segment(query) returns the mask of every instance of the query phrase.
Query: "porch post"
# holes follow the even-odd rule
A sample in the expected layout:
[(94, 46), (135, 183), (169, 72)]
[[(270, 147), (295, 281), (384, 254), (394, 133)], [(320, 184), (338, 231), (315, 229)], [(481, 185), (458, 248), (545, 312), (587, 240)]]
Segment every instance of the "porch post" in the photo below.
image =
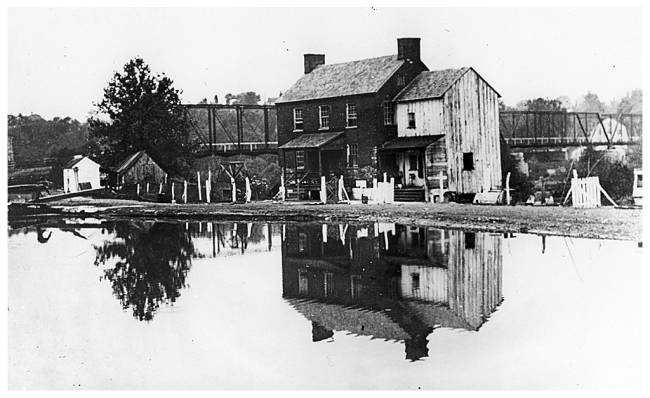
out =
[(319, 176), (321, 176), (323, 175), (322, 162), (322, 153), (320, 147), (318, 150), (318, 162), (319, 172)]

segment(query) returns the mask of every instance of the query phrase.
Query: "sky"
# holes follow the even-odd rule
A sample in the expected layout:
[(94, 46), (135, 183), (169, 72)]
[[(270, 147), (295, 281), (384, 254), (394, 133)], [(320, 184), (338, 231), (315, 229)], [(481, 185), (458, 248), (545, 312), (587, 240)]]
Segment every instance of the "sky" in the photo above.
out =
[(103, 96), (103, 90), (113, 73), (120, 70), (127, 61), (137, 56), (143, 57), (154, 73), (164, 73), (174, 80), (176, 88), (181, 89), (183, 103), (194, 103), (217, 94), (222, 102), (226, 93), (256, 91), (265, 99), (286, 90), (303, 74), (303, 53), (324, 53), (329, 64), (397, 53), (397, 37), (421, 37), (421, 58), (431, 70), (471, 65), (498, 91), (508, 106), (529, 98), (567, 96), (576, 100), (588, 92), (595, 92), (606, 103), (642, 86), (642, 14), (637, 8), (215, 8), (10, 8), (8, 15), (8, 113), (37, 114), (47, 118), (70, 116), (84, 121)]

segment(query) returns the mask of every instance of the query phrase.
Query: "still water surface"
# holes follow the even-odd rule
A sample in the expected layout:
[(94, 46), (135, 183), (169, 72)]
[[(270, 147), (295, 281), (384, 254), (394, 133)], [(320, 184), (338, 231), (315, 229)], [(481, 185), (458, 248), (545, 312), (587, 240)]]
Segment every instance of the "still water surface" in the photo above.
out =
[(9, 387), (13, 389), (232, 389), (342, 389), (609, 388), (639, 387), (641, 382), (641, 251), (635, 242), (498, 234), (411, 227), (395, 224), (277, 224), (66, 220), (27, 226), (9, 226)]

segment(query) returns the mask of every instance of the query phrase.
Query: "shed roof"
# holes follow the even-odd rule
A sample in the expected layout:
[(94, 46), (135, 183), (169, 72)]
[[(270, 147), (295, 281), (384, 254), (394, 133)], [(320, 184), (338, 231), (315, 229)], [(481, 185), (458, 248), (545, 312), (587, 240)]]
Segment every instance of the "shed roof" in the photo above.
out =
[[(417, 76), (401, 91), (396, 96), (394, 100), (398, 102), (411, 101), (416, 100), (440, 98), (452, 87), (454, 83), (464, 75), (469, 69), (476, 71), (471, 67), (462, 67), (455, 69), (448, 69), (433, 71), (426, 71), (422, 72)], [(499, 93), (487, 83), (500, 97)]]
[(397, 59), (397, 55), (384, 56), (336, 64), (329, 64), (321, 65), (302, 77), (275, 102), (282, 103), (325, 98), (373, 93), (378, 91), (385, 83), (406, 61)]
[(303, 134), (286, 143), (279, 147), (279, 149), (309, 149), (318, 148), (332, 141), (340, 136), (345, 132), (340, 131), (339, 132), (311, 133)]
[(443, 137), (445, 135), (430, 135), (428, 136), (401, 137), (391, 140), (383, 144), (381, 149), (384, 150), (408, 149), (415, 148), (424, 148), (429, 145), (433, 143)]

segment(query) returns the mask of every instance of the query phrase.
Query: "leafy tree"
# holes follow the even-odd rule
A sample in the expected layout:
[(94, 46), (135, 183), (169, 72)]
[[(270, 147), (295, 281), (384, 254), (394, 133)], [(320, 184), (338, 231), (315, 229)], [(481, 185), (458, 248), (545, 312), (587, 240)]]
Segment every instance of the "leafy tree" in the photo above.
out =
[(621, 99), (617, 106), (616, 113), (642, 113), (642, 89), (636, 89)]
[(127, 63), (121, 73), (116, 72), (104, 90), (104, 98), (96, 104), (98, 116), (89, 119), (91, 134), (93, 140), (91, 148), (93, 155), (106, 165), (114, 165), (129, 155), (140, 150), (145, 150), (164, 168), (170, 172), (186, 174), (193, 160), (193, 150), (196, 143), (192, 137), (188, 117), (181, 105), (180, 96), (181, 92), (173, 87), (173, 81), (164, 75), (152, 75), (150, 68), (141, 58), (135, 58)]
[(563, 111), (567, 110), (564, 107), (561, 99), (555, 99), (543, 98), (539, 97), (539, 98), (518, 102), (518, 108), (525, 110), (532, 111)]
[(115, 259), (114, 265), (104, 270), (104, 278), (112, 284), (113, 294), (120, 302), (124, 310), (131, 308), (135, 318), (146, 321), (152, 320), (155, 313), (161, 305), (175, 302), (180, 295), (180, 291), (186, 286), (186, 278), (191, 266), (191, 259), (197, 256), (190, 236), (183, 229), (182, 224), (160, 223), (153, 224), (128, 222), (121, 221), (109, 226), (108, 231), (115, 234), (117, 239), (105, 242), (102, 246), (95, 246), (96, 254), (95, 265), (105, 265)]
[(597, 94), (593, 93), (588, 93), (583, 97), (583, 101), (577, 106), (577, 111), (582, 112), (594, 112), (605, 113), (605, 106), (600, 100)]
[(256, 105), (260, 103), (261, 98), (259, 94), (252, 91), (240, 93), (235, 95), (230, 93), (226, 94), (225, 99), (226, 97), (226, 104), (233, 104), (252, 105)]

